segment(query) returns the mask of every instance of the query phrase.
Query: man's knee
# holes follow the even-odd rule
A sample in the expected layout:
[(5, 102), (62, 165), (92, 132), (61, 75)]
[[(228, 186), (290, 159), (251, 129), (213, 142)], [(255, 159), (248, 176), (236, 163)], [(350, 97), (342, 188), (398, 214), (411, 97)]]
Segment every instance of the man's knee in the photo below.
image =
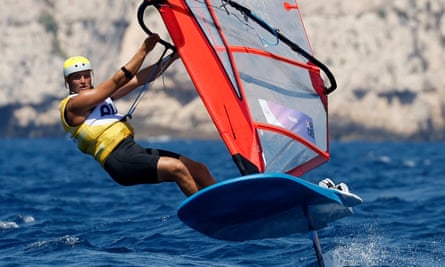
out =
[(186, 165), (185, 167), (184, 163), (177, 159), (171, 158), (161, 158), (159, 162), (158, 167), (159, 179), (163, 180), (165, 179), (178, 181), (186, 179), (188, 175), (188, 171)]
[(188, 170), (184, 163), (179, 160), (175, 159), (171, 164), (170, 170), (173, 175), (180, 177), (184, 177), (188, 175)]

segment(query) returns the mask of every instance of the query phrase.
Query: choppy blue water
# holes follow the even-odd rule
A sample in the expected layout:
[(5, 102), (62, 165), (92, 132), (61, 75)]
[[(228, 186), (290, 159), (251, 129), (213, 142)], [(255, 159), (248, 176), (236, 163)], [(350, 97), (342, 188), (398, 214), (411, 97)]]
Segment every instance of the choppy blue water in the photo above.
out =
[[(64, 139), (2, 139), (0, 145), (0, 266), (317, 266), (309, 234), (298, 234), (282, 238), (243, 242), (227, 242), (211, 239), (196, 232), (182, 224), (176, 215), (176, 208), (184, 197), (174, 184), (149, 185), (122, 187), (114, 183), (95, 161), (77, 151), (73, 144)], [(303, 177), (314, 182), (323, 177), (346, 182), (354, 192), (362, 196), (364, 203), (354, 209), (355, 215), (336, 222), (318, 232), (327, 266), (445, 266), (445, 143), (407, 143), (335, 142), (331, 145), (332, 161)], [(219, 180), (239, 175), (221, 141), (187, 141), (175, 140), (171, 141), (146, 141), (142, 144), (175, 150), (206, 163)]]

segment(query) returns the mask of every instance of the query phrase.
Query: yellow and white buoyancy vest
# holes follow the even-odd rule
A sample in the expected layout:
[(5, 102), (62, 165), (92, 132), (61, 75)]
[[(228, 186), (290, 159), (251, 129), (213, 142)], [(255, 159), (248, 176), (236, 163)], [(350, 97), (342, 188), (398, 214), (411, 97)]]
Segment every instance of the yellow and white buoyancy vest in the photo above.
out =
[(76, 95), (70, 95), (62, 100), (59, 106), (59, 109), (63, 126), (65, 130), (70, 134), (72, 139), (76, 142), (79, 149), (83, 152), (91, 155), (102, 165), (104, 165), (106, 158), (121, 141), (127, 137), (134, 134), (133, 129), (129, 123), (122, 121), (123, 115), (118, 113), (117, 108), (109, 97), (106, 100), (95, 107), (84, 122), (81, 125), (73, 127), (68, 124), (65, 117), (65, 109), (69, 99)]

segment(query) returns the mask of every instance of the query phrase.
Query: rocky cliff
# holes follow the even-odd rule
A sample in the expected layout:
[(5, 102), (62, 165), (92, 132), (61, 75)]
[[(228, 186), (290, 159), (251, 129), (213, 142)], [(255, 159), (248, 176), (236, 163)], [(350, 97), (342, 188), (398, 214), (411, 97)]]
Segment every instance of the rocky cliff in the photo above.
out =
[[(445, 71), (443, 67), (445, 60), (445, 0), (363, 0), (359, 1), (347, 0), (300, 0), (299, 2), (315, 54), (330, 67), (336, 76), (339, 87), (330, 97), (330, 132), (333, 137), (339, 139), (365, 138), (372, 139), (403, 139), (436, 140), (445, 139)], [(0, 4), (0, 49), (2, 56), (0, 63), (0, 136), (62, 136), (63, 132), (59, 122), (58, 103), (67, 93), (64, 86), (61, 67), (65, 58), (74, 55), (84, 55), (90, 58), (95, 68), (95, 80), (100, 81), (106, 78), (126, 62), (144, 38), (144, 34), (136, 23), (136, 11), (139, 1), (99, 0), (30, 0), (21, 1), (2, 0)], [(216, 132), (181, 63), (177, 61), (162, 78), (155, 82), (139, 105), (133, 122), (141, 138), (164, 134), (200, 137), (217, 137)], [(149, 15), (153, 29), (168, 39), (162, 22), (153, 8)], [(132, 96), (118, 105), (124, 113), (132, 100)], [(155, 55), (147, 59), (147, 64), (157, 59)]]

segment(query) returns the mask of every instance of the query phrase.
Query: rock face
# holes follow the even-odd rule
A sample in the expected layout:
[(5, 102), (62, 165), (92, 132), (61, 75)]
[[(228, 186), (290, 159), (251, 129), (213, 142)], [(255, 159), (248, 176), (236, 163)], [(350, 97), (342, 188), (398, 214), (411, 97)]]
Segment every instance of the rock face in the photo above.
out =
[[(445, 2), (441, 0), (364, 0), (360, 1), (342, 0), (300, 0), (299, 2), (315, 55), (328, 65), (336, 76), (339, 87), (330, 97), (330, 134), (338, 139), (369, 138), (434, 140), (445, 139), (445, 71), (443, 67), (445, 60)], [(136, 20), (136, 12), (139, 1), (93, 0), (33, 0), (23, 1), (1, 0), (0, 5), (0, 49), (2, 53), (0, 64), (0, 136), (12, 137), (63, 136), (63, 131), (59, 122), (58, 103), (68, 93), (64, 86), (61, 66), (66, 56), (83, 55), (89, 57), (95, 69), (95, 81), (103, 81), (125, 64), (145, 37)], [(201, 137), (217, 137), (216, 131), (179, 60), (167, 72), (162, 79), (158, 79), (150, 88), (139, 105), (133, 121), (139, 137), (143, 138), (165, 134)], [(167, 34), (156, 11), (152, 9), (148, 13), (151, 29), (167, 39)], [(136, 95), (131, 95), (119, 104), (120, 112), (125, 112)], [(156, 60), (156, 54), (147, 58), (147, 64)]]
[(444, 48), (445, 40), (445, 1), (411, 0), (397, 0), (393, 1), (375, 0), (353, 1), (337, 0), (330, 1), (328, 5), (321, 1), (307, 1), (307, 7), (301, 3), (316, 53), (331, 66), (339, 81), (339, 90), (330, 97), (331, 124), (333, 128), (331, 133), (337, 137), (378, 137), (424, 139), (443, 139), (445, 135), (444, 122), (445, 70), (443, 66), (445, 58)]

